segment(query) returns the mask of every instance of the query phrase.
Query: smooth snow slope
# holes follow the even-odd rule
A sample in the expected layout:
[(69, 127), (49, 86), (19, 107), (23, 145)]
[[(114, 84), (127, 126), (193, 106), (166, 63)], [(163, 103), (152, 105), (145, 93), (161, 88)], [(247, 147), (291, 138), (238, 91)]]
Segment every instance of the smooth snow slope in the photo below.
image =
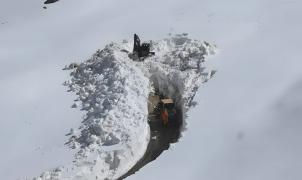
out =
[(78, 97), (75, 101), (73, 107), (79, 107), (86, 112), (79, 130), (72, 129), (69, 134), (70, 138), (67, 144), (72, 148), (78, 150), (73, 163), (66, 166), (55, 168), (54, 170), (45, 172), (40, 176), (34, 179), (48, 180), (53, 179), (116, 179), (123, 175), (136, 164), (145, 153), (150, 137), (150, 130), (147, 122), (148, 118), (147, 103), (149, 94), (155, 84), (161, 93), (174, 99), (185, 115), (191, 106), (194, 96), (202, 82), (206, 82), (213, 75), (213, 71), (206, 70), (204, 63), (206, 57), (215, 53), (215, 47), (206, 42), (189, 39), (186, 34), (179, 34), (163, 40), (152, 43), (152, 48), (156, 55), (148, 58), (141, 62), (132, 60), (127, 52), (131, 51), (133, 44), (125, 42), (121, 44), (112, 43), (106, 46), (103, 50), (99, 50), (88, 60), (78, 65), (74, 63), (64, 69), (71, 69), (71, 80), (64, 82), (69, 90), (76, 93)]
[(296, 180), (302, 179), (301, 169), (302, 165), (301, 150), (302, 152), (301, 133), (302, 124), (301, 105), (302, 52), (300, 44), (302, 39), (301, 9), (302, 5), (301, 1), (279, 0), (251, 0), (241, 1), (237, 0), (223, 1), (219, 0), (203, 1), (192, 1), (188, 0), (187, 6), (179, 7), (184, 15), (177, 17), (181, 20), (173, 25), (175, 30), (189, 29), (194, 36), (202, 36), (216, 43), (222, 51), (210, 62), (219, 70), (218, 75), (199, 91), (196, 98), (200, 104), (189, 113), (188, 126), (185, 135), (176, 146), (148, 165), (142, 170), (127, 179), (132, 180), (152, 180), (156, 179), (193, 180), (203, 179), (208, 180), (283, 180), (287, 179)]

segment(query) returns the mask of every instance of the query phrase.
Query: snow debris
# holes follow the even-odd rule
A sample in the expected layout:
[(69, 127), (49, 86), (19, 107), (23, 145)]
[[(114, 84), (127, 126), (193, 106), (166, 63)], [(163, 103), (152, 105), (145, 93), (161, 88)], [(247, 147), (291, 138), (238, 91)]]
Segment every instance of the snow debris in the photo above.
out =
[(81, 180), (108, 179), (116, 179), (124, 174), (139, 161), (145, 152), (150, 138), (150, 130), (148, 124), (148, 115), (147, 102), (150, 91), (154, 91), (154, 87), (160, 91), (163, 95), (173, 98), (177, 104), (183, 111), (184, 115), (194, 103), (192, 103), (193, 98), (202, 82), (206, 82), (216, 72), (205, 70), (204, 63), (207, 57), (214, 54), (216, 47), (206, 42), (189, 39), (187, 34), (180, 34), (156, 42), (152, 42), (152, 49), (155, 53), (155, 56), (149, 57), (142, 61), (134, 61), (129, 58), (128, 52), (131, 52), (133, 46), (132, 42), (125, 40), (121, 43), (112, 43), (108, 45), (102, 50), (98, 50), (91, 58), (84, 62), (79, 64), (74, 63), (64, 68), (71, 71), (71, 79), (63, 84), (68, 87), (68, 91), (75, 92), (78, 97), (75, 104), (71, 107), (78, 107), (87, 112), (78, 131), (71, 129), (69, 136), (69, 140), (66, 144), (71, 148), (77, 149), (73, 163), (64, 167), (58, 168), (48, 172), (45, 172), (34, 180), (71, 179)]

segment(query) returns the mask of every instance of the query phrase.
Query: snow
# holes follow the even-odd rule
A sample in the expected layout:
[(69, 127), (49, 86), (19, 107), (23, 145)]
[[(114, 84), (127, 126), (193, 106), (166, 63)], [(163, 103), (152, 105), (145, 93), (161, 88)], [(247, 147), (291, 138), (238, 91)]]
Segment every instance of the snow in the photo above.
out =
[[(114, 54), (121, 49), (112, 44), (107, 46), (101, 51), (94, 54), (92, 58), (81, 64), (71, 73), (72, 79), (64, 84), (79, 95), (77, 101), (81, 101), (81, 109), (87, 112), (80, 127), (80, 131), (71, 135), (68, 145), (74, 148), (80, 147), (79, 151), (76, 155), (76, 166), (80, 169), (75, 172), (79, 180), (80, 175), (84, 179), (93, 179), (97, 177), (101, 179), (115, 179), (127, 172), (128, 168), (134, 165), (144, 153), (149, 139), (149, 130), (147, 122), (147, 108), (146, 104), (148, 96), (148, 80), (139, 69), (131, 64), (128, 58)], [(89, 169), (86, 173), (85, 169)]]
[(79, 130), (70, 129), (69, 140), (66, 144), (70, 147), (77, 150), (73, 163), (53, 170), (42, 173), (37, 179), (41, 180), (56, 179), (116, 179), (123, 175), (141, 159), (145, 152), (150, 138), (150, 131), (148, 123), (148, 116), (147, 103), (149, 94), (154, 88), (154, 83), (157, 89), (166, 96), (175, 99), (176, 103), (183, 109), (184, 115), (189, 109), (192, 101), (201, 83), (207, 81), (210, 77), (211, 71), (206, 71), (204, 65), (206, 58), (215, 53), (215, 46), (208, 43), (190, 39), (187, 34), (179, 34), (160, 41), (152, 42), (152, 48), (156, 56), (149, 57), (142, 61), (137, 61), (130, 59), (131, 56), (125, 52), (130, 52), (133, 44), (126, 41), (122, 43), (112, 43), (108, 45), (102, 50), (98, 50), (91, 58), (80, 64), (73, 63), (63, 69), (67, 70), (71, 70), (71, 79), (64, 83), (68, 90), (77, 94), (76, 104), (71, 107), (77, 107), (80, 103), (80, 109), (86, 112)]
[[(301, 84), (301, 52), (300, 48), (301, 38), (301, 2), (289, 0), (250, 0), (244, 1), (232, 0), (228, 1), (212, 0), (199, 1), (195, 0), (153, 1), (135, 0), (117, 1), (101, 0), (81, 1), (63, 0), (50, 6), (46, 11), (42, 9), (42, 3), (35, 0), (22, 1), (12, 0), (0, 4), (0, 20), (7, 23), (0, 25), (0, 73), (1, 91), (0, 95), (1, 123), (0, 139), (2, 143), (1, 147), (0, 178), (8, 180), (14, 180), (23, 177), (31, 177), (58, 165), (68, 164), (72, 159), (72, 152), (62, 145), (68, 140), (64, 136), (72, 127), (76, 132), (81, 120), (81, 111), (69, 108), (74, 97), (72, 93), (66, 93), (61, 85), (66, 78), (66, 72), (61, 72), (62, 67), (72, 61), (80, 61), (90, 56), (94, 50), (112, 41), (117, 41), (134, 33), (140, 33), (143, 39), (158, 39), (166, 36), (168, 32), (176, 33), (187, 32), (196, 39), (200, 39), (216, 43), (221, 50), (221, 54), (215, 57), (209, 66), (215, 65), (215, 69), (219, 70), (217, 76), (197, 92), (195, 99), (199, 104), (188, 113), (187, 130), (175, 147), (164, 153), (155, 161), (149, 164), (128, 179), (205, 179), (209, 180), (224, 179), (280, 180), (287, 179), (301, 179), (301, 133), (300, 114), (290, 109), (301, 109), (300, 103), (290, 98), (299, 97), (299, 84)], [(276, 108), (275, 104), (284, 104)]]
[[(216, 67), (218, 71), (217, 76), (197, 92), (196, 100), (200, 104), (189, 112), (187, 130), (175, 147), (161, 155), (157, 160), (149, 164), (128, 179), (133, 180), (173, 179), (178, 180), (186, 179), (227, 180), (268, 180), (301, 179), (302, 175), (300, 171), (302, 164), (300, 153), (302, 145), (300, 140), (301, 132), (296, 129), (301, 129), (301, 114), (294, 109), (301, 109), (301, 102), (297, 96), (301, 82), (302, 73), (301, 52), (298, 47), (302, 39), (300, 33), (302, 27), (299, 23), (301, 2), (287, 1), (273, 1), (269, 0), (261, 1), (215, 1), (190, 1), (194, 6), (183, 9), (184, 13), (179, 24), (175, 25), (175, 29), (190, 28), (195, 36), (202, 36), (219, 45), (220, 53), (212, 59), (210, 65)], [(279, 103), (284, 104), (276, 108)]]

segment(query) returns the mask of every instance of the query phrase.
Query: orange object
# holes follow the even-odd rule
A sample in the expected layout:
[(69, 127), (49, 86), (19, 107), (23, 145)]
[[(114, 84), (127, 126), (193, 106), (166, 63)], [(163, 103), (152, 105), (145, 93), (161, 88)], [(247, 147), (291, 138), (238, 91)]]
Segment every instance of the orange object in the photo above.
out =
[(168, 115), (167, 111), (163, 111), (161, 115), (162, 117), (163, 122), (165, 125), (168, 124)]

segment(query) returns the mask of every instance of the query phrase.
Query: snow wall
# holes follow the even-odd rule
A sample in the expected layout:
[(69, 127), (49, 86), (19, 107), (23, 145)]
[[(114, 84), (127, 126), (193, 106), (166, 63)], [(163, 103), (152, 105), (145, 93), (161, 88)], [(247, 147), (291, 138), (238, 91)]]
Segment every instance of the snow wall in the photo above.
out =
[(102, 50), (98, 50), (91, 58), (80, 64), (72, 64), (64, 69), (71, 70), (71, 79), (63, 83), (68, 87), (68, 91), (74, 92), (78, 97), (72, 107), (77, 107), (86, 112), (82, 122), (78, 130), (71, 129), (68, 142), (66, 143), (70, 148), (78, 150), (73, 161), (69, 164), (43, 173), (38, 177), (34, 178), (36, 180), (74, 179), (75, 180), (116, 179), (124, 174), (140, 160), (146, 150), (150, 136), (150, 130), (148, 124), (148, 114), (147, 105), (149, 93), (154, 85), (163, 95), (173, 98), (182, 110), (184, 117), (193, 104), (192, 101), (200, 85), (212, 77), (215, 71), (207, 70), (204, 66), (204, 62), (208, 56), (215, 54), (216, 47), (206, 42), (189, 39), (187, 34), (180, 34), (155, 42), (151, 42), (155, 56), (149, 57), (142, 61), (133, 61), (127, 52), (132, 52), (133, 43), (125, 40), (121, 43), (112, 43), (108, 45)]

